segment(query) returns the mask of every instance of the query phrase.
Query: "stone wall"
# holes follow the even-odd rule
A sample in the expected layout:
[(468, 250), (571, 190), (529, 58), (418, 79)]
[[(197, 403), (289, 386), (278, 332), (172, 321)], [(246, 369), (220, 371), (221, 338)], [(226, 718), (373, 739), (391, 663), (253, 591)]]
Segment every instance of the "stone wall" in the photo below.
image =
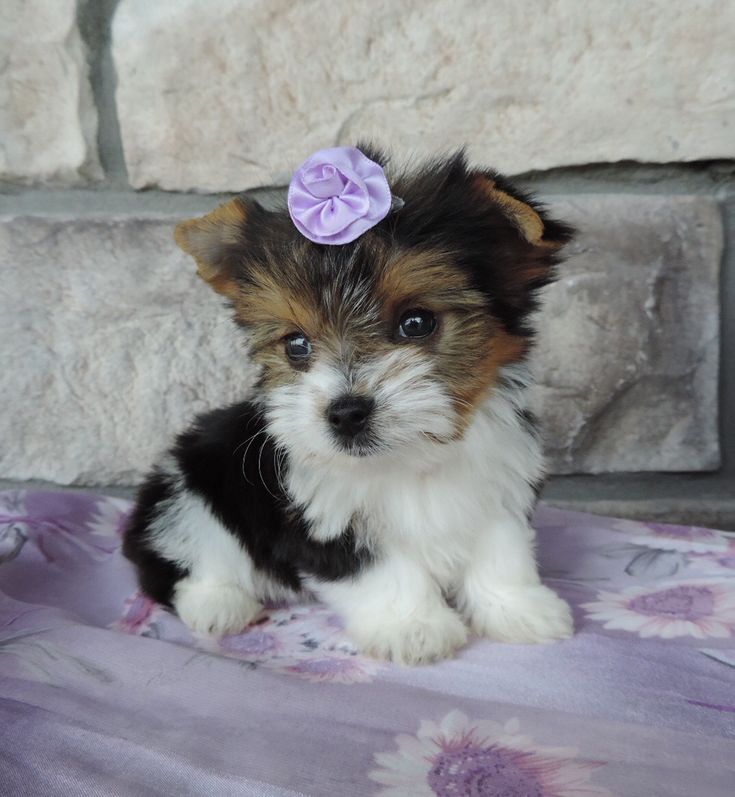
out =
[(0, 478), (43, 479), (65, 484), (132, 484), (166, 441), (194, 412), (245, 394), (254, 375), (216, 297), (210, 296), (170, 237), (176, 220), (215, 206), (226, 192), (283, 186), (294, 166), (316, 148), (372, 137), (392, 147), (399, 159), (466, 145), (471, 159), (514, 175), (581, 231), (540, 315), (537, 402), (546, 426), (552, 470), (557, 473), (708, 471), (731, 467), (733, 374), (726, 345), (732, 330), (733, 234), (735, 133), (734, 50), (735, 7), (711, 1), (530, 0), (521, 7), (511, 0), (377, 0), (371, 4), (283, 0), (86, 0), (6, 0), (0, 7), (0, 339), (5, 367), (0, 389)]
[(354, 142), (362, 136), (384, 138), (400, 151), (423, 154), (466, 142), (471, 158), (510, 173), (627, 159), (654, 162), (687, 161), (735, 156), (735, 104), (730, 77), (735, 67), (728, 10), (715, 0), (689, 4), (685, 1), (527, 0), (521, 6), (514, 0), (374, 0), (367, 5), (353, 2), (273, 0), (158, 0), (122, 0), (113, 24), (113, 52), (118, 78), (118, 106), (123, 145), (132, 186), (181, 190), (230, 191), (283, 182), (308, 153), (330, 143)]

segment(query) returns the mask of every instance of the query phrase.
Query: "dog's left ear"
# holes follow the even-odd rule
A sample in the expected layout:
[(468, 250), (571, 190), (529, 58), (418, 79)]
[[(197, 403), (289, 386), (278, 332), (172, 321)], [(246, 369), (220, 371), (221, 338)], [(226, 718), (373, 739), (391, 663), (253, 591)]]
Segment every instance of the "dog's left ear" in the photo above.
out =
[(541, 205), (496, 174), (483, 172), (474, 176), (472, 186), (479, 200), (484, 203), (480, 212), (492, 223), (487, 233), (492, 237), (488, 243), (493, 255), (491, 273), (493, 277), (492, 291), (495, 296), (496, 309), (507, 330), (526, 335), (531, 329), (525, 320), (538, 305), (538, 291), (555, 279), (560, 249), (573, 238), (574, 229), (549, 217)]
[(236, 272), (238, 260), (245, 242), (245, 231), (249, 208), (246, 200), (241, 197), (236, 197), (202, 217), (181, 222), (176, 226), (174, 238), (180, 248), (196, 260), (198, 275), (216, 291), (230, 298), (235, 298), (239, 290)]
[(520, 192), (507, 186), (501, 187), (494, 175), (482, 173), (476, 176), (474, 183), (476, 190), (490, 200), (517, 229), (525, 242), (549, 254), (551, 254), (562, 248), (573, 236), (573, 230), (568, 226), (545, 217), (542, 210)]

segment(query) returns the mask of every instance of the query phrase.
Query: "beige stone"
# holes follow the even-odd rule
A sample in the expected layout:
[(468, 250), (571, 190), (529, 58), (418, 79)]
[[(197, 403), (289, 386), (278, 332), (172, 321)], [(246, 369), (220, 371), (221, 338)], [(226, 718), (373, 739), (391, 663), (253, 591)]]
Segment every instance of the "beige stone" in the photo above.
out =
[(4, 218), (0, 224), (0, 258), (3, 264), (3, 279), (0, 283), (0, 338), (3, 342), (3, 379), (0, 383), (0, 474), (15, 479), (41, 478), (61, 483), (129, 484), (137, 481), (176, 432), (181, 431), (195, 413), (246, 396), (254, 373), (221, 300), (196, 277), (190, 259), (175, 247), (172, 236), (173, 218), (132, 218), (76, 219)]
[[(3, 378), (0, 382), (0, 474), (7, 479), (41, 478), (62, 483), (132, 484), (196, 412), (248, 396), (255, 375), (221, 300), (194, 276), (194, 264), (173, 245), (171, 216), (103, 215), (89, 218), (37, 217), (0, 217), (0, 339), (3, 343)], [(538, 353), (539, 398), (547, 432), (552, 469), (558, 472), (591, 472), (607, 470), (699, 470), (716, 466), (718, 459), (717, 424), (718, 270), (722, 231), (716, 206), (706, 198), (611, 195), (553, 199), (553, 209), (581, 229), (558, 283), (550, 289), (542, 315)]]
[(0, 179), (28, 182), (45, 181), (73, 184), (81, 179), (100, 176), (95, 140), (97, 125), (97, 117), (88, 78), (84, 47), (76, 25), (76, 1), (72, 0), (4, 0), (0, 5)]
[(232, 190), (286, 182), (292, 169), (314, 150), (371, 137), (402, 153), (432, 153), (466, 144), (471, 158), (510, 174), (569, 165), (627, 160), (663, 163), (735, 156), (735, 46), (735, 4), (710, 0), (620, 0), (525, 0), (376, 0), (371, 3), (279, 0), (121, 0), (114, 22), (114, 55), (118, 76), (117, 100), (126, 160), (132, 185), (209, 191)]

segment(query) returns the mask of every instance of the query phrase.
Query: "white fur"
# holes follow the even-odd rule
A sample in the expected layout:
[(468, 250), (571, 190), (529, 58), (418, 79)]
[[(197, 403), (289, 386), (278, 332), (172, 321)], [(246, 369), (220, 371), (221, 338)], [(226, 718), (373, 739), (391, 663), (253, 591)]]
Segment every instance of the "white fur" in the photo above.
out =
[[(452, 403), (441, 384), (431, 377), (430, 363), (416, 351), (405, 347), (368, 363), (354, 372), (337, 363), (316, 363), (304, 376), (300, 384), (274, 389), (268, 400), (269, 430), (289, 453), (289, 472), (287, 485), (292, 496), (303, 509), (314, 539), (326, 542), (340, 535), (358, 510), (366, 509), (369, 515), (380, 506), (375, 500), (388, 480), (395, 486), (395, 474), (399, 472), (402, 478), (422, 475), (422, 464), (445, 460), (448, 451), (429, 437), (448, 439), (455, 430)], [(374, 452), (364, 457), (354, 456), (338, 448), (326, 424), (325, 410), (330, 401), (350, 390), (374, 398), (375, 407), (371, 421), (378, 441)]]
[[(343, 616), (350, 633), (365, 652), (404, 663), (422, 663), (446, 656), (466, 641), (466, 623), (478, 633), (507, 642), (543, 642), (570, 636), (573, 627), (568, 606), (539, 581), (534, 554), (534, 534), (526, 519), (535, 499), (530, 484), (541, 477), (543, 464), (539, 441), (519, 420), (517, 411), (525, 408), (526, 369), (517, 367), (505, 371), (513, 386), (496, 389), (476, 413), (461, 439), (447, 442), (457, 421), (450, 399), (419, 352), (406, 346), (353, 372), (338, 362), (317, 362), (304, 375), (299, 385), (274, 389), (267, 399), (269, 430), (290, 455), (285, 485), (295, 504), (304, 510), (314, 540), (335, 540), (351, 522), (360, 543), (374, 552), (376, 561), (353, 578), (331, 583), (307, 577), (308, 587)], [(273, 584), (258, 572), (237, 540), (223, 528), (200, 499), (183, 490), (171, 501), (156, 523), (155, 544), (161, 554), (190, 569), (191, 575), (177, 586), (174, 604), (182, 618), (195, 630), (217, 634), (239, 630), (261, 609), (257, 601), (274, 595)], [(372, 455), (359, 457), (340, 450), (329, 433), (324, 412), (328, 402), (349, 390), (373, 396), (376, 402), (374, 421), (378, 442)]]
[[(358, 577), (341, 583), (310, 582), (312, 589), (344, 615), (349, 630), (366, 651), (407, 663), (427, 661), (444, 656), (463, 641), (457, 614), (448, 608), (441, 594), (454, 597), (461, 613), (475, 632), (508, 642), (542, 642), (571, 636), (572, 622), (568, 606), (539, 581), (534, 553), (534, 534), (526, 519), (535, 499), (530, 484), (542, 476), (543, 463), (539, 440), (519, 422), (517, 410), (524, 408), (527, 373), (521, 366), (507, 371), (515, 386), (496, 390), (478, 411), (461, 440), (441, 445), (427, 439), (423, 432), (445, 435), (453, 413), (443, 391), (416, 362), (405, 364), (405, 379), (385, 380), (381, 385), (391, 417), (379, 428), (389, 430), (386, 450), (372, 456), (354, 457), (320, 444), (327, 431), (305, 394), (282, 415), (271, 414), (271, 429), (289, 451), (291, 465), (286, 484), (297, 504), (305, 506), (314, 539), (334, 539), (350, 520), (365, 545), (376, 551), (381, 560)], [(411, 398), (418, 384), (418, 410), (411, 414)], [(313, 383), (314, 391), (328, 384), (322, 373)]]
[(463, 611), (475, 633), (501, 642), (518, 643), (546, 643), (570, 637), (573, 632), (573, 620), (569, 606), (550, 589), (540, 583), (535, 585), (493, 584), (489, 579), (483, 584), (478, 582), (479, 590), (464, 588)]
[(347, 631), (363, 652), (381, 659), (389, 659), (402, 664), (414, 664), (427, 663), (448, 656), (466, 642), (467, 630), (459, 615), (448, 606), (437, 583), (420, 563), (402, 554), (388, 555), (350, 581), (320, 582), (314, 579), (307, 581), (313, 591), (345, 618)]
[(188, 577), (179, 582), (175, 589), (173, 604), (179, 616), (195, 633), (218, 636), (240, 632), (259, 614), (263, 607), (248, 590), (236, 582), (198, 580), (194, 577)]

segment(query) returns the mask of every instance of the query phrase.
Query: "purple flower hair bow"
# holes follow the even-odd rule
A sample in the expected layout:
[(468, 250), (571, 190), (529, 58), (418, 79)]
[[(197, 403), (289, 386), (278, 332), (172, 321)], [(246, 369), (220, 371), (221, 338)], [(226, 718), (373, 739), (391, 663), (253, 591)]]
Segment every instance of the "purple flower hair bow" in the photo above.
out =
[(336, 245), (350, 243), (383, 219), (390, 212), (392, 201), (391, 191), (382, 167), (355, 147), (337, 147), (317, 151), (294, 172), (288, 192), (288, 209), (295, 226), (307, 239), (321, 244)]

